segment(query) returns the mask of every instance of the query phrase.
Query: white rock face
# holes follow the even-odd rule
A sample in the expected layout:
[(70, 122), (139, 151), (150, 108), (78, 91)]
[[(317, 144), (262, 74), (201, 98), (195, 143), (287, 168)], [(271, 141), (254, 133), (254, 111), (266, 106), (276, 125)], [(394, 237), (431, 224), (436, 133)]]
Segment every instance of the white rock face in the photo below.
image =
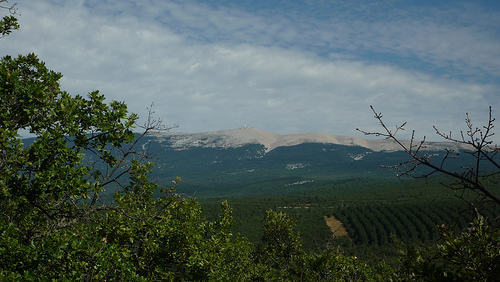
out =
[[(398, 151), (403, 149), (398, 144), (392, 141), (384, 139), (378, 139), (374, 140), (356, 137), (341, 136), (323, 133), (311, 133), (289, 134), (283, 135), (254, 128), (248, 127), (236, 129), (215, 131), (202, 133), (175, 133), (171, 132), (154, 134), (161, 142), (162, 137), (169, 137), (172, 147), (179, 149), (194, 147), (227, 148), (234, 148), (243, 146), (249, 144), (260, 144), (264, 146), (268, 152), (278, 147), (285, 146), (292, 146), (304, 143), (315, 143), (334, 144), (350, 146), (359, 146), (376, 151)], [(466, 148), (458, 144), (447, 142), (425, 142), (425, 149), (433, 151), (438, 150), (450, 149), (457, 150)], [(404, 141), (405, 146), (409, 146), (409, 141)]]

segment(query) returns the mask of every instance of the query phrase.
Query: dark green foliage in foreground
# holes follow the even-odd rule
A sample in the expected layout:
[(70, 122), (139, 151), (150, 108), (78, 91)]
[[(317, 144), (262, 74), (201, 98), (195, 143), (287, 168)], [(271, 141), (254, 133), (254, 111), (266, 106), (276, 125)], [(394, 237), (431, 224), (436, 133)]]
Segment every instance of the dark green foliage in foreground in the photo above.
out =
[[(17, 7), (16, 9), (16, 4), (14, 4), (10, 6), (0, 5), (0, 9), (8, 10), (9, 14), (0, 19), (0, 38), (2, 38), (6, 36), (11, 33), (14, 29), (15, 30), (19, 29), (19, 25), (16, 17), (14, 16), (16, 13)], [(0, 1), (0, 3), (5, 2), (7, 1)]]
[(250, 277), (254, 281), (319, 281), (323, 280), (330, 281), (334, 280), (345, 281), (386, 281), (397, 278), (398, 274), (394, 270), (387, 266), (382, 264), (375, 267), (371, 267), (353, 257), (346, 256), (333, 249), (328, 249), (320, 253), (314, 254), (307, 254), (301, 247), (301, 238), (293, 229), (295, 223), (293, 219), (282, 212), (278, 212), (271, 210), (265, 212), (264, 223), (264, 234), (261, 241), (257, 246), (253, 254), (255, 267), (259, 270)]
[(440, 226), (440, 232), (444, 237), (442, 243), (426, 248), (418, 249), (405, 245), (400, 242), (400, 251), (402, 255), (402, 272), (417, 279), (421, 279), (425, 281), (498, 281), (500, 274), (500, 229), (495, 229), (488, 225), (483, 217), (478, 217), (473, 220), (465, 231), (461, 232), (456, 232), (449, 226), (444, 225)]

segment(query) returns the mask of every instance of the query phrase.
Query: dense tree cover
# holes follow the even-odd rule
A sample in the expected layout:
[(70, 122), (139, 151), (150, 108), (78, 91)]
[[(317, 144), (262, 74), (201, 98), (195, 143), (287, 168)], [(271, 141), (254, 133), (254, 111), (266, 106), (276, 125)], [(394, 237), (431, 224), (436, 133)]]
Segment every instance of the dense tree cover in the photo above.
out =
[(9, 5), (7, 0), (0, 0), (0, 9), (9, 11), (9, 15), (4, 16), (0, 21), (0, 38), (4, 37), (9, 34), (14, 30), (19, 29), (19, 25), (16, 16), (15, 18), (16, 10), (16, 4), (10, 5)]
[[(329, 188), (290, 195), (229, 199), (235, 219), (234, 231), (246, 237), (252, 242), (258, 242), (262, 235), (261, 224), (263, 212), (269, 208), (285, 212), (297, 221), (297, 228), (303, 240), (303, 248), (309, 252), (323, 251), (327, 246), (341, 245), (346, 253), (366, 259), (373, 259), (388, 255), (397, 256), (395, 250), (389, 251), (392, 244), (391, 234), (395, 234), (406, 243), (418, 244), (422, 243), (427, 244), (440, 238), (436, 226), (445, 223), (455, 225), (458, 229), (464, 228), (473, 217), (464, 202), (453, 196), (453, 192), (442, 188), (440, 182), (447, 181), (447, 178), (434, 178), (427, 182), (419, 180), (388, 182), (374, 179), (370, 182), (354, 180), (342, 184), (331, 182)], [(350, 229), (351, 244), (345, 244), (345, 240), (334, 239), (330, 230), (325, 224), (325, 216), (334, 216), (342, 221), (345, 227)], [(216, 219), (221, 200), (207, 198), (199, 199), (208, 218)], [(377, 245), (370, 244), (366, 241), (359, 240), (361, 233), (352, 231), (356, 225), (360, 229), (374, 228), (376, 239)], [(490, 203), (482, 206), (479, 210), (492, 224), (495, 215), (500, 213), (500, 207)], [(362, 225), (359, 219), (350, 221), (348, 217), (355, 217), (358, 213), (369, 219), (363, 221), (367, 226)], [(417, 231), (414, 237), (407, 234), (412, 229)], [(404, 213), (403, 217), (399, 220), (399, 213)], [(400, 220), (407, 221), (404, 226)]]
[[(473, 216), (470, 212), (466, 212), (464, 205), (458, 201), (443, 201), (439, 203), (439, 207), (428, 203), (412, 204), (413, 203), (402, 204), (398, 203), (389, 205), (372, 204), (354, 205), (340, 209), (334, 212), (335, 216), (339, 218), (350, 231), (351, 236), (356, 244), (368, 244), (383, 245), (392, 243), (391, 234), (409, 243), (425, 243), (439, 239), (438, 226), (445, 223), (459, 230), (466, 228), (469, 222), (473, 220)], [(498, 208), (490, 204), (482, 207), (481, 212), (485, 214), (494, 214), (498, 212)], [(495, 224), (494, 217), (489, 217), (489, 223)]]
[(487, 224), (484, 217), (480, 216), (477, 218), (473, 219), (469, 226), (465, 231), (461, 232), (454, 231), (451, 227), (444, 224), (440, 226), (440, 231), (444, 238), (442, 243), (425, 248), (416, 248), (403, 244), (399, 241), (402, 258), (401, 268), (403, 273), (424, 281), (498, 281), (500, 274), (500, 229), (494, 228)]

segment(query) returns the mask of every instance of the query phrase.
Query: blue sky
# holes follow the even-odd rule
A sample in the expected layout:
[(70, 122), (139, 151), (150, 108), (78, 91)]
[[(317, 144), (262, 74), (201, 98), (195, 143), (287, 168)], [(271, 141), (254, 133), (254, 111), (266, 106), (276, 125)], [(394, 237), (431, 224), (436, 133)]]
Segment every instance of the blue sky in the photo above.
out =
[(242, 127), (246, 125), (283, 134), (294, 133), (321, 132), (352, 136), (363, 136), (354, 129), (379, 130), (370, 110), (370, 104), (383, 113), (389, 126), (408, 121), (408, 129), (416, 129), (418, 137), (425, 135), (432, 140), (438, 140), (431, 126), (458, 133), (463, 130), (466, 111), (479, 126), (487, 119), (488, 106), (492, 106), (494, 115), (500, 111), (500, 8), (496, 1), (273, 1), (185, 0), (181, 1), (153, 0), (140, 1), (118, 0), (102, 1), (18, 0), (21, 30), (0, 41), (0, 55), (34, 52), (52, 69), (63, 73), (62, 88), (73, 94), (83, 94), (98, 89), (111, 100), (125, 101), (132, 112), (145, 116), (147, 107), (154, 101), (156, 114), (168, 125), (179, 124), (177, 131), (199, 132)]

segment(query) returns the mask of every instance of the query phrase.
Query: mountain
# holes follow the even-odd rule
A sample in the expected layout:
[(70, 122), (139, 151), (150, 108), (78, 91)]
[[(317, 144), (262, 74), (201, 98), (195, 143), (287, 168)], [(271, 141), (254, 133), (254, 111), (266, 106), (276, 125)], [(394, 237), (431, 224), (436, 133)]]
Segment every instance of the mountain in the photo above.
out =
[[(155, 160), (159, 167), (154, 170), (153, 176), (160, 184), (168, 185), (178, 176), (183, 179), (178, 188), (180, 192), (199, 197), (243, 197), (248, 196), (293, 193), (332, 186), (340, 181), (363, 180), (369, 183), (371, 179), (384, 179), (388, 181), (396, 181), (395, 172), (380, 165), (393, 165), (409, 159), (406, 153), (395, 143), (385, 139), (376, 140), (319, 133), (295, 134), (282, 135), (253, 128), (245, 128), (199, 133), (170, 132), (153, 134), (145, 137), (141, 145), (157, 156)], [(425, 149), (438, 158), (444, 154), (446, 149), (461, 150), (466, 149), (450, 142), (432, 142), (426, 144)], [(451, 168), (459, 168), (461, 164), (454, 160), (446, 163)]]
[[(395, 151), (402, 150), (398, 144), (390, 140), (384, 139), (374, 140), (356, 137), (341, 136), (324, 133), (289, 134), (285, 135), (265, 131), (250, 127), (236, 129), (215, 131), (202, 133), (173, 133), (169, 132), (165, 133), (159, 133), (154, 135), (160, 143), (167, 142), (170, 147), (178, 149), (184, 149), (196, 147), (213, 148), (236, 148), (251, 144), (259, 144), (264, 146), (266, 153), (283, 146), (293, 146), (306, 143), (332, 144), (348, 146), (357, 146), (369, 149), (373, 151)], [(440, 151), (446, 148), (456, 150), (465, 148), (456, 143), (444, 142), (431, 142), (426, 144), (426, 150)], [(409, 145), (407, 140), (404, 144)]]
[[(248, 127), (243, 128), (200, 133), (168, 132), (147, 135), (139, 141), (139, 145), (155, 157), (153, 161), (157, 164), (151, 175), (156, 182), (164, 186), (169, 186), (176, 177), (183, 179), (178, 187), (179, 192), (189, 196), (204, 197), (240, 197), (305, 193), (312, 190), (330, 189), (339, 183), (363, 183), (360, 185), (371, 185), (376, 179), (379, 184), (397, 180), (394, 170), (380, 167), (383, 165), (393, 165), (406, 161), (410, 158), (396, 143), (386, 139), (375, 140), (320, 133), (292, 134), (283, 135)], [(440, 159), (446, 154), (446, 150), (462, 151), (468, 149), (458, 144), (449, 142), (426, 142), (423, 150), (431, 153), (435, 158)], [(461, 153), (460, 158), (448, 160), (445, 164), (447, 169), (457, 171), (463, 166), (471, 163), (471, 155)], [(23, 139), (25, 146), (29, 146), (35, 138)], [(112, 197), (114, 191), (109, 191), (106, 197)], [(405, 146), (409, 145), (409, 141), (404, 141)]]

